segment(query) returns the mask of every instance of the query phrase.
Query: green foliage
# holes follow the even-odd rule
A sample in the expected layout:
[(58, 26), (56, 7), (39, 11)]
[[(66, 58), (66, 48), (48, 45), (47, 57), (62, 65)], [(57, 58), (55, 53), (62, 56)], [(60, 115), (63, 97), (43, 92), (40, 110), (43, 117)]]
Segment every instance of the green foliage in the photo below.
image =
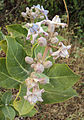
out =
[(1, 99), (3, 104), (5, 105), (9, 104), (12, 98), (12, 93), (10, 92), (5, 92), (2, 97)]
[(76, 91), (72, 89), (72, 86), (78, 81), (79, 77), (79, 76), (74, 74), (67, 65), (63, 64), (54, 64), (52, 68), (51, 68), (47, 74), (48, 75), (50, 79), (50, 83), (45, 85), (40, 85), (40, 87), (45, 89), (45, 91), (43, 95), (44, 102), (45, 104), (49, 104), (50, 102), (50, 104), (54, 103), (58, 102), (56, 103), (64, 101), (72, 97), (77, 95)]
[(2, 104), (1, 103), (1, 108), (2, 108), (0, 112), (0, 119), (3, 120), (13, 120), (15, 116), (16, 113), (15, 112), (14, 108), (10, 106), (12, 105), (10, 104), (12, 99), (12, 93), (10, 92), (5, 92), (1, 98)]
[(2, 111), (5, 117), (5, 119), (13, 120), (15, 116), (15, 111), (12, 107), (8, 106), (6, 106), (2, 108)]
[(6, 67), (6, 61), (3, 57), (1, 60), (0, 58), (0, 87), (7, 88), (16, 88), (19, 83), (16, 79), (12, 78), (9, 74)]
[(30, 69), (28, 64), (25, 63), (25, 59), (24, 59), (26, 56), (26, 54), (23, 48), (19, 43), (15, 41), (15, 39), (11, 37), (7, 37), (7, 43), (8, 47), (7, 54), (7, 68), (11, 76), (12, 76), (19, 81), (23, 81), (28, 77), (29, 73), (29, 69)]

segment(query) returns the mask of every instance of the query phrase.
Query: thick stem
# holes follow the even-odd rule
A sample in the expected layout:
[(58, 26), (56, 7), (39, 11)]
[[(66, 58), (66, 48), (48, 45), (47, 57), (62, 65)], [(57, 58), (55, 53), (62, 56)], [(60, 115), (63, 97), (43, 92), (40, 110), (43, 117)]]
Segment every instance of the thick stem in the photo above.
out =
[(66, 4), (65, 0), (63, 0), (65, 7), (67, 15), (67, 23), (69, 27), (69, 13), (67, 8), (67, 4)]
[(42, 59), (42, 61), (44, 61), (47, 55), (49, 48), (49, 46), (47, 45), (44, 52)]

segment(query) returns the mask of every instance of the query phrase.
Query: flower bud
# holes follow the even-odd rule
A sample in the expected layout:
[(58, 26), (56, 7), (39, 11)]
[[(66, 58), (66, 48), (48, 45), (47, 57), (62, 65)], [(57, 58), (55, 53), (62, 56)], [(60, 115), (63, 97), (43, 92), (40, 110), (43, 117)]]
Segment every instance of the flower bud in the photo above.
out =
[(36, 64), (31, 64), (31, 68), (34, 68)]
[(42, 54), (40, 53), (37, 54), (37, 59), (42, 59)]
[(34, 66), (34, 68), (35, 72), (40, 73), (42, 73), (44, 70), (44, 66), (42, 64), (38, 63)]
[(57, 36), (58, 34), (58, 32), (56, 32), (55, 31), (54, 36)]
[(40, 16), (41, 19), (44, 19), (44, 16)]
[(26, 56), (25, 58), (25, 62), (29, 64), (32, 64), (33, 62), (33, 58)]
[(29, 7), (26, 7), (26, 12), (28, 15), (29, 11)]
[(21, 14), (25, 19), (27, 16), (28, 15), (24, 12), (22, 12)]
[(57, 37), (53, 37), (51, 40), (52, 45), (53, 44), (56, 44), (58, 42), (58, 38)]
[(39, 45), (42, 46), (46, 46), (47, 44), (47, 42), (45, 38), (44, 37), (40, 37), (38, 40)]
[(46, 68), (50, 68), (52, 66), (52, 62), (51, 61), (47, 61), (43, 63), (45, 69)]

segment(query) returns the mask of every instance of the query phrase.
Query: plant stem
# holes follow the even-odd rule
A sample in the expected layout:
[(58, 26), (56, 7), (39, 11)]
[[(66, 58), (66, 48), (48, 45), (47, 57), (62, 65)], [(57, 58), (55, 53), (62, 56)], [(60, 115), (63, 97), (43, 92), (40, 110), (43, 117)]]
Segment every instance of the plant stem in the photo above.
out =
[(47, 45), (44, 52), (42, 59), (42, 61), (44, 61), (48, 52), (49, 48), (49, 46)]
[(69, 13), (67, 7), (65, 0), (63, 0), (65, 7), (67, 15), (67, 24), (69, 27)]

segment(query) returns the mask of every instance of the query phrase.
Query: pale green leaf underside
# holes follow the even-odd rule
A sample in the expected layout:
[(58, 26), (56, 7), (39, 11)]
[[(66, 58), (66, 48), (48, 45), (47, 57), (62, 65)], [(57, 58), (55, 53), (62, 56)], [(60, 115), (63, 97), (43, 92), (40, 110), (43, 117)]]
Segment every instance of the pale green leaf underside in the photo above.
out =
[(31, 104), (26, 100), (23, 98), (21, 100), (17, 101), (16, 100), (13, 104), (14, 108), (18, 111), (21, 116), (27, 114), (32, 110), (34, 106), (33, 105), (29, 105)]
[(0, 59), (0, 87), (7, 88), (15, 88), (19, 83), (20, 82), (10, 76), (6, 68), (6, 63), (4, 62), (6, 62), (4, 58), (2, 59)]
[(6, 106), (2, 108), (2, 111), (6, 119), (8, 118), (9, 120), (13, 120), (15, 116), (15, 112), (13, 108), (9, 106)]
[(12, 93), (10, 92), (5, 92), (2, 97), (1, 99), (4, 104), (6, 105), (7, 103), (7, 106), (10, 102), (12, 98)]
[(25, 60), (26, 54), (22, 46), (18, 43), (17, 43), (15, 39), (11, 37), (7, 37), (7, 43), (8, 47), (7, 54), (7, 68), (10, 75), (16, 79), (20, 81), (24, 81), (28, 76), (29, 75), (29, 71), (28, 71), (30, 68), (31, 67), (27, 64), (26, 64)]

